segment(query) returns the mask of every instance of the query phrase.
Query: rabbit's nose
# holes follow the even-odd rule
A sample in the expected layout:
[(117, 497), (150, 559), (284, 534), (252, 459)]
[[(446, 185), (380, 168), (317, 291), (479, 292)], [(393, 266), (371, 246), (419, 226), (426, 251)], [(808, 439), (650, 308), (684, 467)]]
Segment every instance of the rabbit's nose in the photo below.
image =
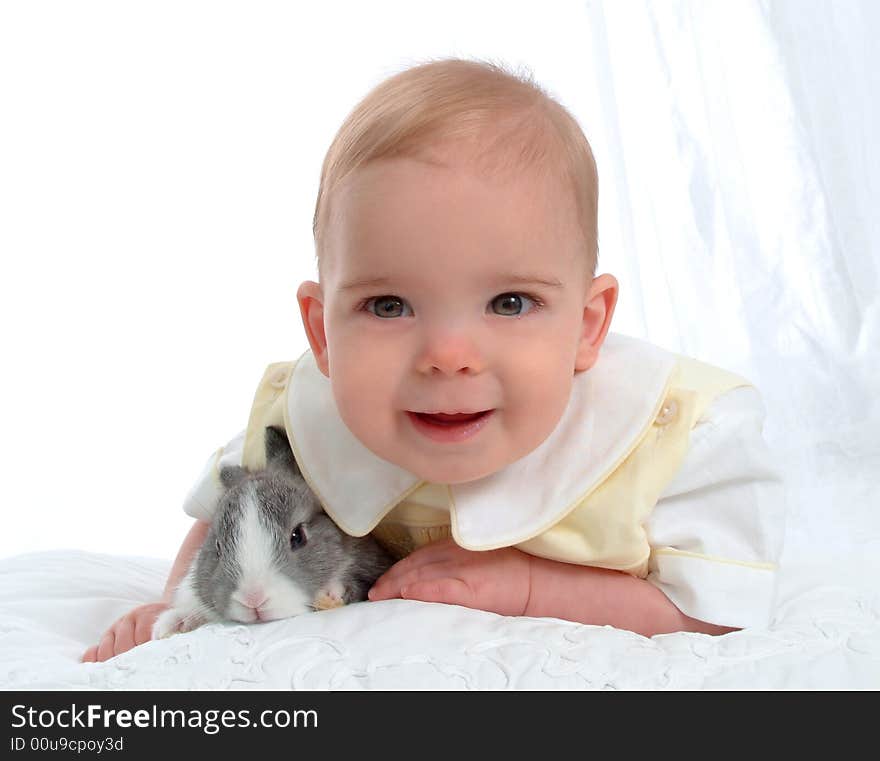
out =
[(233, 597), (248, 608), (256, 609), (263, 605), (268, 600), (268, 595), (260, 588), (249, 590), (243, 594), (238, 593)]

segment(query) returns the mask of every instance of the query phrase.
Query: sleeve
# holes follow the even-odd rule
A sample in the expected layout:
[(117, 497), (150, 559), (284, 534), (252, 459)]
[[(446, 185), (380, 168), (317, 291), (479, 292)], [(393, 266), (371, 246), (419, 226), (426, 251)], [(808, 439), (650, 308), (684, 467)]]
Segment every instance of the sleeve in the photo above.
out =
[(716, 625), (736, 627), (766, 627), (771, 620), (775, 603), (778, 574), (777, 564), (782, 550), (785, 514), (784, 487), (762, 435), (764, 409), (757, 389), (744, 385), (715, 398), (691, 432), (689, 450), (675, 478), (663, 492), (645, 525), (651, 547), (648, 581), (658, 587), (685, 615)]
[(223, 489), (219, 476), (220, 471), (224, 466), (241, 464), (246, 431), (242, 431), (228, 443), (214, 452), (208, 459), (199, 477), (185, 498), (183, 508), (185, 513), (194, 518), (207, 522), (211, 521), (218, 501)]

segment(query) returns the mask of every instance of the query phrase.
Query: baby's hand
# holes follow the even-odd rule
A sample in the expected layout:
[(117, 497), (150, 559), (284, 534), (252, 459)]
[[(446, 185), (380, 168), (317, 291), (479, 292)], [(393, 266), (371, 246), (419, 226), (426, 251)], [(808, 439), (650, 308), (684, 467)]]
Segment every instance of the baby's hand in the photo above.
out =
[(403, 598), (460, 605), (512, 616), (523, 615), (529, 600), (530, 586), (530, 560), (527, 554), (514, 548), (504, 548), (486, 551), (472, 551), (461, 548), (451, 539), (444, 539), (421, 547), (394, 565), (378, 579), (368, 594), (370, 600), (375, 601), (399, 597)]
[(98, 662), (105, 661), (151, 639), (151, 631), (156, 618), (169, 607), (169, 603), (163, 602), (145, 604), (134, 608), (115, 622), (103, 635), (98, 645), (90, 647), (81, 657), (81, 662)]

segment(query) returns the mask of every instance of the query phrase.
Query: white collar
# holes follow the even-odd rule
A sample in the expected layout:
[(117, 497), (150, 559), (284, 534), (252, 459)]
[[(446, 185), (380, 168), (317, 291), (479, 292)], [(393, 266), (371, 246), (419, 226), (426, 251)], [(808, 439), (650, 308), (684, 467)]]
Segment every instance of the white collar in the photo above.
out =
[[(642, 341), (617, 334), (608, 334), (597, 364), (590, 370), (575, 374), (569, 402), (556, 428), (544, 442), (532, 452), (495, 473), (475, 481), (447, 486), (450, 495), (451, 533), (459, 545), (471, 549), (488, 549), (515, 544), (531, 539), (563, 518), (626, 457), (659, 410), (675, 360), (671, 353)], [(320, 372), (310, 349), (297, 360), (288, 385), (288, 433), (304, 476), (333, 520), (350, 535), (361, 536), (371, 531), (390, 510), (424, 483), (419, 477), (375, 455), (352, 434), (338, 413), (329, 379)]]

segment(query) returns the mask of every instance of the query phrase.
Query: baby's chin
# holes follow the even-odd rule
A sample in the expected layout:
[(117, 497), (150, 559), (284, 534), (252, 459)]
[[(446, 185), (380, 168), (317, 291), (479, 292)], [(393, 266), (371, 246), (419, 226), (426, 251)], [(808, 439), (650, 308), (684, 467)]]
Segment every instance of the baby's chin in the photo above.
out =
[(425, 482), (452, 485), (474, 482), (496, 473), (518, 458), (506, 452), (498, 452), (492, 447), (488, 446), (473, 449), (449, 450), (444, 454), (430, 451), (416, 453), (412, 451), (407, 452), (398, 465), (416, 475)]
[(501, 468), (493, 467), (486, 467), (488, 468), (477, 470), (470, 468), (466, 470), (446, 469), (441, 470), (433, 469), (416, 474), (424, 481), (430, 483), (453, 485), (458, 485), (467, 483), (477, 481), (498, 471)]
[(397, 448), (393, 451), (374, 451), (378, 456), (416, 476), (422, 481), (430, 483), (454, 485), (476, 481), (498, 471), (508, 462), (487, 457), (485, 452), (477, 454), (473, 451), (460, 450), (456, 452), (449, 451), (416, 453), (411, 449), (403, 453)]

